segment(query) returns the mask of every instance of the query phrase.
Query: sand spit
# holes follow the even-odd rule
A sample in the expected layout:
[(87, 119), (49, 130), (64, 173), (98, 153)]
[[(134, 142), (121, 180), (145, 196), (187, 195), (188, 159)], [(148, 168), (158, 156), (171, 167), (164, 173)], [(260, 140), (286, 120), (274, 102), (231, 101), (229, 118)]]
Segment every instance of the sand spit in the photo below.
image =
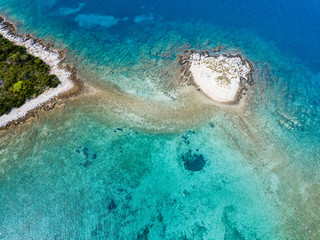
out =
[(74, 84), (71, 79), (72, 72), (62, 67), (61, 63), (64, 59), (59, 51), (52, 50), (45, 46), (40, 42), (30, 36), (21, 36), (14, 33), (15, 27), (11, 23), (6, 21), (4, 18), (0, 17), (0, 34), (5, 38), (17, 45), (26, 47), (28, 53), (43, 60), (47, 64), (49, 65), (51, 70), (50, 73), (55, 75), (60, 79), (60, 84), (56, 88), (52, 88), (48, 89), (40, 95), (34, 99), (29, 100), (20, 107), (18, 108), (14, 108), (7, 114), (0, 116), (0, 127), (3, 127), (7, 125), (11, 122), (17, 120), (26, 116), (29, 112), (62, 93), (63, 93), (73, 88)]

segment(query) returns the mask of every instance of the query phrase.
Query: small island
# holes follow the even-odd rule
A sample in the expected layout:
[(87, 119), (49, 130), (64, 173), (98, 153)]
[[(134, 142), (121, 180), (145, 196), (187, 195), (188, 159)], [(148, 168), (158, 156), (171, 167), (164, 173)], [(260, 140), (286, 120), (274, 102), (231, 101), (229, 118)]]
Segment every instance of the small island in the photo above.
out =
[(60, 82), (57, 77), (57, 76), (50, 74), (50, 67), (45, 62), (40, 59), (28, 54), (25, 47), (15, 45), (0, 34), (0, 116), (9, 112), (13, 107), (19, 107), (25, 103), (27, 99), (35, 98), (42, 93), (48, 88), (52, 88), (57, 87)]
[(252, 84), (252, 78), (253, 66), (249, 61), (243, 58), (240, 54), (236, 55), (215, 53), (211, 57), (208, 52), (199, 53), (195, 51), (192, 51), (188, 56), (179, 58), (183, 67), (183, 71), (188, 78), (189, 82), (194, 85), (211, 99), (220, 103), (234, 103), (238, 101), (240, 94), (246, 85)]
[(15, 33), (16, 29), (13, 24), (0, 17), (0, 128), (6, 126), (13, 121), (23, 118), (31, 111), (60, 94), (68, 91), (74, 87), (72, 79), (72, 72), (61, 65), (64, 59), (60, 51), (51, 49), (51, 48), (29, 35), (19, 35)]

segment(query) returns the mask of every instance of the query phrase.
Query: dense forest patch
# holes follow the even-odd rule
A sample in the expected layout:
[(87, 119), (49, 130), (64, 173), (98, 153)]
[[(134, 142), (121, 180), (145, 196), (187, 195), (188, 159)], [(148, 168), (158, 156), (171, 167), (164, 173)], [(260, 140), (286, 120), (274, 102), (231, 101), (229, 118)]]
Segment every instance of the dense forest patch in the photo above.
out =
[(0, 116), (9, 112), (14, 107), (20, 107), (26, 100), (34, 98), (38, 96), (48, 88), (55, 88), (60, 82), (57, 77), (57, 76), (50, 74), (50, 67), (42, 60), (27, 53), (25, 47), (17, 46), (5, 38), (0, 33)]

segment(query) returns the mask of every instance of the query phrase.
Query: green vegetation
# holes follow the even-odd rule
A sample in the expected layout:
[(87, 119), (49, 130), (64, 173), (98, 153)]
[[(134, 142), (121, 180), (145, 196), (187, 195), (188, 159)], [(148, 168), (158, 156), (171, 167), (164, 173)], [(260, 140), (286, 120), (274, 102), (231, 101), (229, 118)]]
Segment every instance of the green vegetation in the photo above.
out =
[(50, 74), (50, 67), (40, 59), (33, 56), (27, 53), (24, 47), (17, 46), (0, 35), (0, 116), (9, 112), (14, 107), (20, 107), (28, 99), (34, 98), (43, 92), (49, 87), (56, 87), (60, 82), (56, 76)]

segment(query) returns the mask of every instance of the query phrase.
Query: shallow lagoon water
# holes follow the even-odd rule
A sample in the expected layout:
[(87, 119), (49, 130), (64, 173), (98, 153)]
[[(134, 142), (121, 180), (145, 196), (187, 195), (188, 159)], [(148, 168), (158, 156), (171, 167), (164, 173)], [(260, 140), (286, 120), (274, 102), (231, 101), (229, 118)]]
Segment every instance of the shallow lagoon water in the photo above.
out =
[[(227, 239), (315, 239), (319, 238), (319, 129), (319, 63), (317, 38), (298, 26), (308, 23), (308, 27), (315, 31), (319, 10), (313, 1), (306, 6), (283, 4), (269, 6), (268, 14), (257, 15), (266, 5), (259, 2), (240, 9), (237, 3), (213, 6), (205, 1), (195, 11), (193, 0), (189, 3), (140, 2), (133, 5), (125, 1), (109, 2), (45, 1), (31, 1), (27, 3), (11, 0), (0, 2), (4, 13), (18, 25), (20, 32), (31, 33), (68, 50), (68, 61), (74, 63), (81, 79), (98, 89), (96, 94), (81, 96), (52, 111), (41, 113), (37, 119), (31, 119), (25, 124), (1, 133), (0, 146), (0, 239)], [(201, 49), (212, 49), (221, 44), (226, 52), (240, 52), (254, 63), (256, 83), (247, 94), (247, 100), (240, 106), (225, 107), (214, 104), (191, 88), (178, 83), (178, 70), (177, 57), (187, 45)], [(194, 172), (187, 168), (185, 157), (203, 156), (205, 163)], [(222, 17), (220, 9), (235, 12), (234, 16)], [(309, 14), (297, 14), (297, 7), (304, 7)], [(238, 18), (245, 13), (256, 22)], [(203, 14), (203, 8), (217, 15)], [(293, 23), (296, 29), (287, 29), (288, 23)], [(290, 11), (296, 13), (293, 21)], [(298, 51), (297, 41), (303, 52)], [(306, 39), (301, 43), (301, 35)]]

